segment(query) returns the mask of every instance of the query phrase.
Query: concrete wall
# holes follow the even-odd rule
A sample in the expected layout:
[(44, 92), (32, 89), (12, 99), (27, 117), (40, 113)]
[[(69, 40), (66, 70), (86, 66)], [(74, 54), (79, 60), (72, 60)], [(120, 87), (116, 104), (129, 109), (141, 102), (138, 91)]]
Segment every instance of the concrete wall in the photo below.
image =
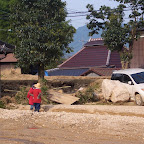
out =
[(11, 63), (0, 63), (0, 73), (3, 74), (10, 74), (14, 73), (12, 74), (16, 73), (21, 74), (21, 69), (19, 68), (15, 68), (15, 64)]

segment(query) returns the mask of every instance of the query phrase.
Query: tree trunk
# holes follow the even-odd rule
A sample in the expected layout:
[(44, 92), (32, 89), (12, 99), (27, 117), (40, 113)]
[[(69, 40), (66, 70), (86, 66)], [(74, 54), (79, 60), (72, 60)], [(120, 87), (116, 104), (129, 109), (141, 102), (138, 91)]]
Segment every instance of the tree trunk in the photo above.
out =
[(38, 82), (42, 84), (42, 83), (44, 79), (44, 64), (39, 64), (38, 67)]
[(129, 61), (125, 62), (125, 69), (128, 69), (129, 67)]
[(122, 69), (125, 69), (125, 63), (126, 62), (122, 61), (121, 62)]

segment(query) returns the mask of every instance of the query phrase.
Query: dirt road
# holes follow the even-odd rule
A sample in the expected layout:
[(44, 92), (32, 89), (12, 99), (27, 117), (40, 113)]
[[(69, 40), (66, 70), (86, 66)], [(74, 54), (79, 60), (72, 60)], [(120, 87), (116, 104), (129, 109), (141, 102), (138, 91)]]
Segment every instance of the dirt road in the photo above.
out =
[(106, 106), (98, 105), (100, 106), (90, 105), (72, 105), (68, 106), (64, 105), (56, 105), (54, 106), (42, 106), (45, 112), (33, 112), (29, 110), (19, 110), (21, 109), (12, 110), (0, 109), (0, 144), (144, 144), (144, 107), (134, 106)]

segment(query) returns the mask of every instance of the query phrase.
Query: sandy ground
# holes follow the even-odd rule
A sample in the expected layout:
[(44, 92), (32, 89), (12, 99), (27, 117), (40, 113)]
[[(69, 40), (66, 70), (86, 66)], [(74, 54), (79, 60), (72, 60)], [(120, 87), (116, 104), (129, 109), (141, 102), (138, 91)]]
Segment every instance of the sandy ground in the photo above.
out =
[[(17, 74), (19, 73), (13, 74), (9, 74), (3, 73), (1, 77), (1, 80), (38, 80), (38, 76), (37, 75), (23, 74)], [(47, 80), (51, 81), (55, 80), (66, 79), (89, 79), (87, 80), (91, 79), (95, 79), (93, 80), (99, 79), (103, 79), (108, 78), (109, 80), (110, 76), (93, 77), (78, 76), (45, 76), (44, 78)]]
[(0, 109), (0, 144), (144, 144), (144, 107), (138, 106), (121, 106), (83, 105), (49, 105), (47, 106), (42, 106), (43, 112), (35, 112), (28, 110), (30, 106), (24, 106), (20, 108), (13, 110)]

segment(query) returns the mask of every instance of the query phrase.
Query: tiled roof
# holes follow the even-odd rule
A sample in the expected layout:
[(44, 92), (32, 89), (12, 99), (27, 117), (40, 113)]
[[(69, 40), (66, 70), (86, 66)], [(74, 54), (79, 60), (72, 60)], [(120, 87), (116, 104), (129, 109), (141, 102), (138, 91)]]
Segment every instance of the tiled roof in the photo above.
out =
[(86, 72), (81, 75), (81, 76), (85, 76), (91, 73), (95, 73), (99, 75), (100, 76), (111, 76), (112, 72), (115, 70), (120, 70), (120, 68), (92, 68), (90, 69)]
[(82, 69), (61, 69), (47, 70), (48, 74), (48, 76), (79, 76), (85, 72), (88, 71), (88, 68), (84, 68)]
[(89, 67), (98, 66), (105, 65), (106, 63), (106, 62), (108, 51), (106, 48), (106, 46), (99, 46), (95, 47), (85, 47), (75, 55), (73, 56), (62, 64), (61, 63), (60, 68), (69, 67), (69, 68), (74, 67)]
[[(108, 51), (106, 46), (98, 46), (94, 47), (85, 47), (80, 51), (76, 54), (70, 58), (58, 67), (62, 68), (66, 68), (79, 67), (90, 67), (106, 65), (107, 57), (108, 55)], [(114, 54), (113, 53), (112, 51), (112, 54), (110, 54), (115, 56), (113, 57), (111, 56), (110, 59), (110, 64), (112, 65), (116, 65), (116, 67), (121, 67), (120, 60), (120, 55), (119, 57), (118, 53), (114, 52)]]
[(0, 62), (17, 62), (17, 59), (15, 58), (13, 53), (9, 53), (11, 54), (7, 54), (5, 58), (0, 60)]
[[(90, 39), (89, 42), (86, 43), (82, 49), (59, 66), (61, 68), (77, 68), (79, 67), (88, 68), (96, 66), (101, 66), (106, 65), (107, 60), (108, 56), (108, 51), (107, 46), (104, 46), (103, 41), (104, 40), (100, 38), (98, 39)], [(111, 65), (115, 65), (117, 67), (121, 67), (120, 59), (120, 55), (116, 52), (111, 52), (109, 64)]]
[(121, 64), (120, 55), (118, 52), (114, 51), (115, 52), (111, 52), (110, 61), (109, 60), (109, 65), (114, 65), (118, 68), (121, 68)]
[(0, 60), (6, 57), (5, 56), (4, 54), (0, 54)]

